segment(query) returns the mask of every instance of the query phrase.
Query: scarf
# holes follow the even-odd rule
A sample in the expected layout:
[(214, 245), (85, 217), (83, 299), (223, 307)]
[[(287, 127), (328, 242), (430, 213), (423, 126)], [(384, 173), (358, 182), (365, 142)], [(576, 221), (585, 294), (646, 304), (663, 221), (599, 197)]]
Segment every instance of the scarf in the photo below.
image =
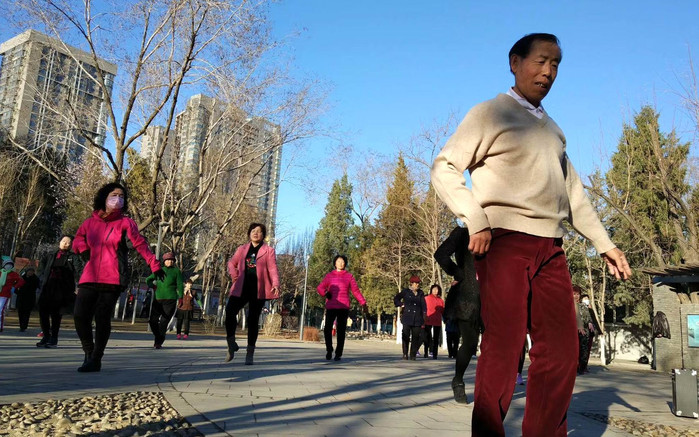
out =
[(0, 288), (1, 288), (5, 285), (7, 278), (7, 276), (10, 271), (3, 269), (1, 269), (0, 272)]

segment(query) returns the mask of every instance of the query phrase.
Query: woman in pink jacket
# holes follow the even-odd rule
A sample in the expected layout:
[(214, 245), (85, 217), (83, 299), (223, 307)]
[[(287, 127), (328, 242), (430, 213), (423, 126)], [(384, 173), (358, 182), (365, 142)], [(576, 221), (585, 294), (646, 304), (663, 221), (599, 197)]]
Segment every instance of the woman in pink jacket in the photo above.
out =
[[(100, 372), (101, 362), (111, 331), (111, 319), (118, 298), (130, 283), (128, 260), (129, 243), (145, 260), (153, 273), (162, 278), (164, 274), (156, 257), (150, 250), (147, 240), (140, 234), (134, 219), (124, 216), (128, 207), (128, 196), (125, 187), (118, 183), (109, 183), (100, 188), (94, 198), (92, 216), (85, 220), (79, 228), (73, 241), (72, 249), (74, 253), (79, 254), (85, 263), (79, 282), (74, 309), (74, 319), (76, 331), (80, 339), (85, 356), (84, 364), (78, 368), (78, 372)], [(94, 318), (95, 334), (93, 339), (92, 323)]]
[(249, 242), (239, 247), (227, 264), (228, 270), (233, 283), (229, 294), (230, 296), (226, 306), (226, 325), (228, 352), (225, 362), (231, 361), (239, 347), (235, 340), (235, 332), (237, 328), (237, 314), (245, 305), (249, 303), (248, 318), (248, 341), (245, 364), (252, 365), (255, 346), (259, 330), (259, 318), (266, 301), (279, 298), (279, 281), (275, 250), (264, 243), (266, 235), (266, 226), (260, 223), (252, 223), (248, 229)]
[(343, 353), (347, 323), (350, 306), (350, 291), (362, 307), (363, 312), (367, 314), (366, 301), (361, 293), (353, 275), (345, 270), (347, 263), (347, 258), (343, 255), (337, 255), (333, 261), (334, 270), (327, 274), (317, 288), (318, 293), (326, 298), (326, 311), (324, 333), (326, 348), (326, 360), (331, 360), (333, 351), (332, 340), (333, 323), (337, 320), (337, 347), (334, 360), (339, 361)]

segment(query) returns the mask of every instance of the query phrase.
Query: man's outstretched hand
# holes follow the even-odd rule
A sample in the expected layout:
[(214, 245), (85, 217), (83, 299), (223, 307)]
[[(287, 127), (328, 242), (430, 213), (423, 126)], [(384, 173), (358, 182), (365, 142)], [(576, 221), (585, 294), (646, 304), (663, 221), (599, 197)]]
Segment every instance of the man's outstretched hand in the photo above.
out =
[(626, 280), (630, 278), (632, 274), (632, 272), (623, 252), (619, 248), (615, 248), (602, 254), (602, 256), (608, 267), (610, 274), (614, 275), (618, 279)]

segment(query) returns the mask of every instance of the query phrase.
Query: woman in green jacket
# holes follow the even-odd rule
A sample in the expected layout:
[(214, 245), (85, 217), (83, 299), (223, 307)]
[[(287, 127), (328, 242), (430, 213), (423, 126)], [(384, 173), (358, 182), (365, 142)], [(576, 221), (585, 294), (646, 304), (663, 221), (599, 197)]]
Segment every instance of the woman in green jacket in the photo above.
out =
[(183, 298), (183, 279), (181, 271), (175, 265), (175, 255), (171, 251), (163, 255), (163, 259), (164, 265), (163, 270), (165, 274), (162, 280), (157, 279), (155, 273), (148, 277), (146, 281), (148, 286), (155, 289), (155, 299), (152, 304), (152, 309), (150, 313), (149, 325), (154, 336), (154, 349), (160, 349), (165, 340), (168, 324), (175, 313), (178, 299)]

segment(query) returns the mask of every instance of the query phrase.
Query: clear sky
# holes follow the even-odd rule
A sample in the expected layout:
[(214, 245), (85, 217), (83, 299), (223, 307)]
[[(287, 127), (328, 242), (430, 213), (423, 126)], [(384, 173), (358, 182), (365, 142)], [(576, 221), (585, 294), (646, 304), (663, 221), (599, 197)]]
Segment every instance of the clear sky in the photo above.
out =
[[(370, 150), (391, 156), (425, 125), (444, 121), (451, 112), (460, 118), (474, 105), (507, 90), (514, 80), (508, 69), (507, 53), (514, 42), (526, 33), (545, 32), (555, 33), (562, 42), (563, 59), (555, 85), (542, 104), (567, 135), (569, 154), (583, 178), (598, 165), (606, 167), (605, 154), (614, 150), (624, 121), (629, 121), (643, 104), (652, 104), (660, 111), (663, 130), (675, 128), (685, 141), (695, 141), (696, 133), (681, 106), (680, 82), (689, 76), (689, 52), (693, 53), (694, 61), (699, 64), (699, 0), (611, 0), (509, 1), (433, 0), (288, 0), (272, 4), (270, 16), (275, 37), (287, 39), (298, 75), (314, 77), (330, 85), (329, 108), (321, 123), (337, 131), (343, 142), (360, 151)], [(320, 178), (330, 183), (338, 176), (328, 166), (323, 174), (306, 174), (307, 168), (293, 166), (280, 186), (277, 235), (282, 237), (316, 227), (323, 213), (326, 197), (323, 192), (310, 200), (299, 181)], [(338, 141), (324, 136), (304, 142), (301, 161), (323, 163), (336, 153)], [(0, 26), (2, 41), (16, 34), (16, 29)], [(283, 154), (287, 164), (291, 153)], [(299, 36), (285, 38), (298, 31)]]
[[(343, 140), (360, 150), (375, 150), (388, 155), (396, 152), (396, 145), (405, 142), (424, 125), (445, 120), (450, 112), (456, 112), (460, 120), (470, 107), (507, 90), (514, 80), (508, 69), (507, 53), (514, 42), (529, 32), (554, 32), (562, 41), (563, 59), (555, 85), (542, 104), (567, 135), (570, 156), (583, 178), (598, 165), (606, 167), (604, 154), (614, 150), (623, 125), (645, 104), (652, 104), (660, 111), (663, 130), (675, 128), (685, 141), (694, 141), (695, 133), (678, 96), (681, 81), (689, 75), (689, 52), (699, 64), (699, 1), (608, 0), (604, 1), (366, 1), (296, 0), (273, 5), (271, 15), (276, 36), (281, 37), (297, 30), (302, 33), (290, 41), (299, 71), (326, 81), (332, 86), (329, 100), (331, 107), (323, 121), (344, 131)], [(283, 182), (280, 189), (278, 216), (280, 237), (316, 226), (323, 214), (325, 195), (312, 202), (297, 184)], [(319, 137), (305, 143), (306, 159), (325, 160), (333, 153), (333, 141)]]

